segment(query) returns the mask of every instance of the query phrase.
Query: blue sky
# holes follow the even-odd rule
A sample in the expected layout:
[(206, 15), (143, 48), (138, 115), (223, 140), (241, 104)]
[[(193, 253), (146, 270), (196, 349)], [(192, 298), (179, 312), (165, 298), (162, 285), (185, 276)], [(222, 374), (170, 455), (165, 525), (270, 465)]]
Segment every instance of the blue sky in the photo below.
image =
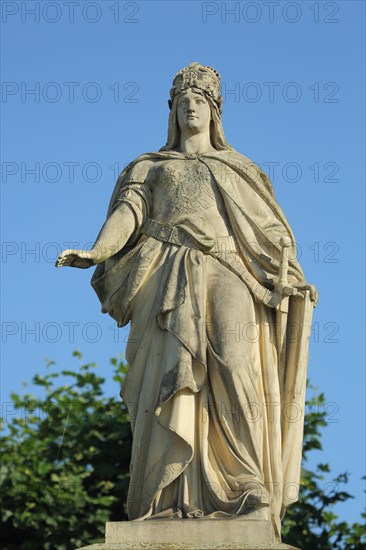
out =
[(71, 351), (80, 349), (86, 361), (95, 361), (106, 378), (106, 392), (117, 395), (119, 391), (112, 379), (109, 358), (124, 352), (127, 330), (117, 331), (112, 320), (100, 313), (100, 305), (90, 285), (91, 270), (54, 269), (56, 255), (70, 243), (82, 247), (94, 240), (104, 220), (109, 199), (117, 175), (123, 166), (142, 152), (158, 150), (166, 141), (169, 90), (176, 71), (194, 61), (213, 66), (222, 74), (223, 118), (227, 141), (271, 174), (277, 198), (298, 238), (300, 261), (307, 277), (319, 289), (320, 301), (314, 315), (308, 377), (326, 396), (329, 425), (323, 435), (324, 452), (314, 454), (312, 461), (330, 462), (334, 475), (347, 470), (352, 475), (348, 489), (357, 498), (338, 507), (339, 514), (348, 521), (357, 520), (364, 501), (361, 478), (364, 473), (365, 380), (364, 375), (364, 145), (364, 1), (318, 2), (122, 2), (105, 0), (98, 2), (1, 2), (2, 14), (2, 295), (2, 404), (8, 408), (10, 391), (22, 391), (21, 382), (44, 370), (44, 357), (54, 359), (60, 366), (78, 368)]

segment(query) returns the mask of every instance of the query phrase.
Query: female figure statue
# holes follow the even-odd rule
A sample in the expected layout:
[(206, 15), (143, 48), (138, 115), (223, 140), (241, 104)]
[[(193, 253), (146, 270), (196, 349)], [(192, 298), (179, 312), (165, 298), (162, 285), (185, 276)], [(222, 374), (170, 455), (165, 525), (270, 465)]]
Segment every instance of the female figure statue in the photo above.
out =
[(130, 410), (133, 436), (128, 512), (130, 519), (165, 517), (223, 517), (244, 516), (253, 512), (272, 522), (276, 533), (280, 534), (280, 520), (289, 501), (296, 499), (300, 473), (307, 352), (312, 307), (317, 299), (315, 288), (307, 284), (296, 258), (294, 237), (286, 219), (275, 199), (270, 181), (262, 170), (226, 143), (221, 122), (220, 77), (214, 69), (193, 63), (176, 74), (171, 92), (168, 142), (159, 152), (144, 154), (133, 161), (120, 175), (111, 199), (107, 220), (91, 250), (66, 250), (59, 256), (57, 265), (84, 268), (98, 264), (91, 282), (102, 303), (102, 312), (108, 312), (122, 327), (131, 321), (131, 332), (126, 352), (129, 368), (121, 393)]

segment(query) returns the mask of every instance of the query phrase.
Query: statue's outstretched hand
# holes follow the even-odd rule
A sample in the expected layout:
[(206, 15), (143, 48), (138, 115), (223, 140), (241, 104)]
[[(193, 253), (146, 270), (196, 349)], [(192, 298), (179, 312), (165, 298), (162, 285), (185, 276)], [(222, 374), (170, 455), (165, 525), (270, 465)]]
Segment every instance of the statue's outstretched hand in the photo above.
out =
[(57, 259), (55, 265), (56, 267), (60, 267), (67, 266), (80, 268), (85, 269), (90, 267), (96, 263), (93, 251), (87, 250), (83, 250), (67, 249), (60, 254)]

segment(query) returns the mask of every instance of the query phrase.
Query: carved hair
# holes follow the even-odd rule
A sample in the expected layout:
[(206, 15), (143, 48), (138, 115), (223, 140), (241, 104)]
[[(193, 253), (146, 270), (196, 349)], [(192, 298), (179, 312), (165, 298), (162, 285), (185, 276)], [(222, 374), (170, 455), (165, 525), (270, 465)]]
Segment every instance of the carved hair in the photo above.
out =
[[(212, 100), (210, 96), (203, 91), (192, 87), (193, 91), (204, 96), (208, 103), (211, 111), (210, 134), (211, 145), (217, 150), (232, 149), (232, 148), (226, 141), (223, 129), (221, 116), (218, 105)], [(174, 97), (171, 108), (168, 125), (168, 136), (166, 145), (160, 149), (160, 151), (177, 150), (180, 145), (181, 134), (178, 122), (177, 113), (178, 100), (181, 94), (179, 94)]]

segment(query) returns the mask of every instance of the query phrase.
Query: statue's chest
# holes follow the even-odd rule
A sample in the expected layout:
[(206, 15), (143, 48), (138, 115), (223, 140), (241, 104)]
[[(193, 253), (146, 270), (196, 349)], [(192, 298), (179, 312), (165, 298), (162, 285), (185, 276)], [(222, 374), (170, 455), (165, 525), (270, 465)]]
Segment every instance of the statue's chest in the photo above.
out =
[(172, 212), (187, 213), (193, 213), (209, 209), (216, 203), (216, 195), (214, 185), (214, 180), (207, 166), (198, 160), (187, 160), (164, 163), (157, 172), (154, 184), (154, 194), (160, 205), (163, 205)]

